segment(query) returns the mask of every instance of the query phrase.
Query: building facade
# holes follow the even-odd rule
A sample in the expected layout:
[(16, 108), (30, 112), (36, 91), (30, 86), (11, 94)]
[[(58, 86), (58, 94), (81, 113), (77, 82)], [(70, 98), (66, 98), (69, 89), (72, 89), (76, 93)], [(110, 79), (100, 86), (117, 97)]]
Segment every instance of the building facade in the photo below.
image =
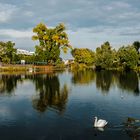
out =
[(17, 49), (17, 54), (29, 55), (33, 55), (35, 53), (33, 52), (21, 49)]

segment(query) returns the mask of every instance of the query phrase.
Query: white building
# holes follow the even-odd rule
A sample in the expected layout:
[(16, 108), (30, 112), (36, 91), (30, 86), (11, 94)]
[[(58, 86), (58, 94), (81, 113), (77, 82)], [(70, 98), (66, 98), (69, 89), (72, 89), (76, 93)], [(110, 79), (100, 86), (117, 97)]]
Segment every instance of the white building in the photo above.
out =
[(29, 55), (33, 55), (34, 53), (35, 52), (31, 52), (26, 50), (21, 49), (17, 49), (17, 54)]

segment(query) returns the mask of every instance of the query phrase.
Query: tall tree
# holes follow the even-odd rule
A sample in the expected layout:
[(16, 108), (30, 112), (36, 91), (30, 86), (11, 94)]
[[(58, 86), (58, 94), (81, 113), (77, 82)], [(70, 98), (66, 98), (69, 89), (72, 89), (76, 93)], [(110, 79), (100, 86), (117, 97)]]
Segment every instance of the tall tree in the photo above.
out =
[(16, 43), (12, 43), (11, 41), (8, 41), (6, 44), (6, 56), (10, 59), (10, 63), (13, 62), (16, 54), (16, 49), (14, 48), (15, 44)]
[(37, 57), (39, 61), (52, 62), (50, 61), (55, 62), (59, 59), (60, 55), (60, 48), (62, 48), (64, 52), (67, 52), (67, 49), (71, 47), (69, 43), (68, 37), (65, 31), (65, 27), (64, 24), (60, 24), (54, 28), (48, 28), (45, 24), (41, 23), (40, 22), (33, 30), (33, 32), (37, 35), (32, 36), (33, 41), (34, 40), (38, 40), (39, 41), (39, 45), (36, 46), (36, 57)]
[(95, 62), (96, 68), (106, 68), (104, 69), (109, 68), (111, 68), (116, 60), (116, 56), (115, 58), (116, 54), (115, 56), (116, 51), (111, 49), (113, 48), (111, 47), (109, 42), (105, 42), (105, 43), (96, 49), (96, 57)]
[(138, 66), (140, 66), (140, 55), (139, 51), (140, 47), (140, 41), (135, 41), (133, 44), (133, 45), (137, 52), (139, 56)]

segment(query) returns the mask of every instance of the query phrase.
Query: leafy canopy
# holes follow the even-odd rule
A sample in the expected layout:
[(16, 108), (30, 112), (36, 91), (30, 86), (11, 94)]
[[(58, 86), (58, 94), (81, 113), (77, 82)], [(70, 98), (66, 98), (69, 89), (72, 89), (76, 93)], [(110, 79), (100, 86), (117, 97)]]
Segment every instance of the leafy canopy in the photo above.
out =
[(97, 67), (106, 68), (104, 69), (112, 67), (115, 60), (115, 50), (112, 50), (112, 47), (111, 47), (109, 42), (105, 42), (105, 43), (96, 49), (96, 55), (95, 64)]
[(83, 63), (89, 65), (93, 64), (94, 62), (95, 55), (93, 51), (87, 48), (78, 48), (80, 49), (76, 48), (72, 50), (72, 53), (71, 51), (73, 58), (74, 56), (75, 61), (79, 63)]
[(40, 61), (47, 61), (47, 62), (51, 61), (55, 62), (59, 59), (60, 53), (60, 49), (61, 49), (66, 53), (68, 48), (72, 48), (69, 43), (68, 37), (65, 31), (65, 27), (62, 23), (58, 25), (54, 28), (48, 28), (45, 24), (41, 23), (35, 27), (33, 28), (33, 32), (37, 35), (32, 36), (32, 40), (38, 40), (40, 44), (35, 47), (36, 51), (35, 51), (37, 59)]
[(135, 49), (133, 45), (131, 46), (127, 45), (129, 46), (124, 47), (126, 46), (124, 46), (120, 48), (119, 49), (117, 53), (117, 55), (119, 59), (120, 65), (125, 66), (123, 67), (134, 68), (136, 66), (137, 66), (139, 58), (139, 56), (136, 49)]
[(1, 41), (0, 44), (0, 50), (1, 54), (0, 52), (0, 58), (2, 62), (7, 63), (11, 63), (15, 61), (16, 53), (16, 49), (14, 48), (15, 44), (15, 43), (10, 42), (12, 41), (4, 42)]

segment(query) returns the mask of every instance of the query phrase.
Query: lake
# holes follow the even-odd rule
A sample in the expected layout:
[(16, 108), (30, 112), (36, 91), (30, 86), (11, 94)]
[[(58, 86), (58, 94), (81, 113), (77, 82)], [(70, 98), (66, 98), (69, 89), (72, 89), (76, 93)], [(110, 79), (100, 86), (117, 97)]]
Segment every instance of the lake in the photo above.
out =
[[(133, 123), (131, 118), (140, 120), (140, 107), (139, 74), (132, 71), (128, 72), (101, 71), (97, 72), (92, 70), (76, 71), (67, 71), (60, 71), (44, 74), (17, 74), (11, 75), (1, 74), (0, 77), (0, 139), (3, 140), (74, 140), (132, 140), (138, 140), (140, 133), (140, 125), (139, 121)], [(99, 118), (107, 120), (108, 122), (107, 126), (103, 129), (98, 129), (93, 127), (95, 115)]]

